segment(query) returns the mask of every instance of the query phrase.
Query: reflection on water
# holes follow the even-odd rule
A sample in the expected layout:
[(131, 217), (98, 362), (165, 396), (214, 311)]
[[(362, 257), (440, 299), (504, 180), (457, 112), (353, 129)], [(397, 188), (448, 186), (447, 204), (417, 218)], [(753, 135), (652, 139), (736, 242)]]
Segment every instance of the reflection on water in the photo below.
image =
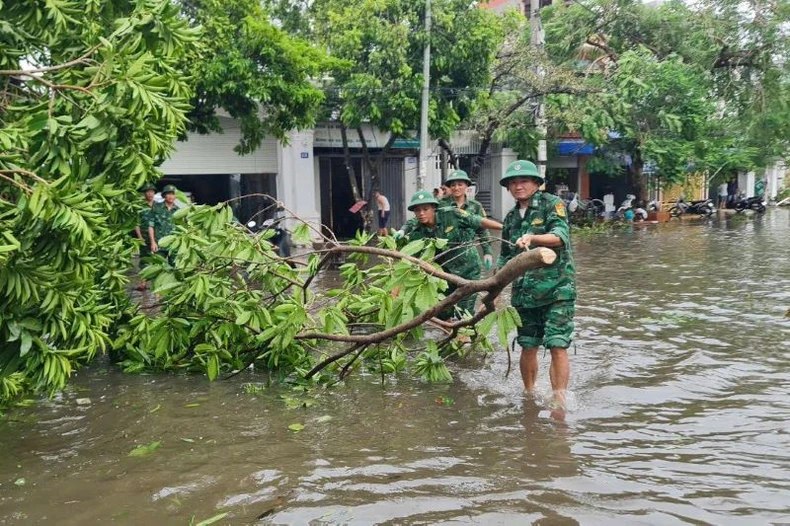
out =
[[(0, 426), (0, 524), (90, 524), (99, 522), (185, 524), (228, 512), (221, 524), (410, 524), (445, 523), (512, 524), (640, 523), (644, 524), (790, 522), (790, 398), (790, 320), (783, 317), (790, 305), (790, 210), (774, 210), (765, 217), (737, 225), (719, 222), (662, 225), (575, 241), (580, 293), (571, 385), (577, 405), (564, 424), (542, 417), (540, 405), (524, 400), (517, 372), (504, 379), (508, 359), (505, 352), (456, 365), (456, 382), (448, 386), (427, 386), (405, 378), (381, 388), (377, 378), (358, 376), (344, 388), (317, 394), (315, 406), (287, 410), (277, 390), (249, 396), (240, 386), (254, 376), (209, 384), (201, 378), (124, 376), (106, 367), (80, 373), (68, 393), (15, 413)], [(156, 441), (163, 444), (148, 456), (128, 457), (134, 447)], [(540, 386), (547, 392), (547, 357), (543, 357)], [(306, 426), (298, 434), (287, 429), (294, 422)], [(76, 398), (91, 398), (91, 405), (77, 405)]]

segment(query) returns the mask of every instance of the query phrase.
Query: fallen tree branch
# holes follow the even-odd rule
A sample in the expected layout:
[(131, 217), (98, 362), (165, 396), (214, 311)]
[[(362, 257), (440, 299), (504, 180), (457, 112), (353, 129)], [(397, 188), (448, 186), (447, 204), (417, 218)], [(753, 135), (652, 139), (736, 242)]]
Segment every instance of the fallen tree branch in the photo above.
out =
[[(304, 332), (294, 336), (299, 340), (310, 340), (317, 339), (340, 342), (353, 343), (360, 345), (373, 345), (420, 326), (450, 306), (473, 294), (484, 291), (488, 293), (484, 299), (484, 309), (468, 319), (453, 323), (453, 329), (475, 323), (493, 311), (493, 300), (504, 288), (527, 270), (547, 266), (553, 263), (557, 257), (555, 252), (550, 249), (541, 247), (521, 254), (512, 259), (496, 274), (483, 280), (465, 280), (456, 290), (434, 306), (415, 317), (392, 328), (374, 333), (361, 335), (348, 335), (324, 333), (312, 331)], [(309, 378), (323, 367), (316, 367), (307, 377)], [(335, 360), (352, 352), (354, 348), (336, 357)], [(347, 247), (355, 249), (370, 249), (373, 247)]]

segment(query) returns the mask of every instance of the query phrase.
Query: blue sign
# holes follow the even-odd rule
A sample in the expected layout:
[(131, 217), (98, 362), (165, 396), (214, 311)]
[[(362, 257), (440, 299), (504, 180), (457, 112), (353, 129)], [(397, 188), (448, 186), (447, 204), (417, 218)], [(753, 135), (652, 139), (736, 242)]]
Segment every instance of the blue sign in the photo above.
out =
[(309, 152), (301, 152), (300, 157), (304, 159), (309, 158)]

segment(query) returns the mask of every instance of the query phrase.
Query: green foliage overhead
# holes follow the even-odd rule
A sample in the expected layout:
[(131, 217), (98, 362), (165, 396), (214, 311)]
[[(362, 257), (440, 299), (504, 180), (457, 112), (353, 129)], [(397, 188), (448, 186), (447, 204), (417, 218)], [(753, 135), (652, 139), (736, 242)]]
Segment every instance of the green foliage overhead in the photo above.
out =
[(184, 131), (190, 90), (176, 66), (197, 39), (197, 32), (189, 28), (172, 3), (154, 0), (139, 1), (135, 3), (61, 0), (57, 2), (0, 2), (0, 79), (3, 92), (0, 98), (0, 391), (0, 400), (10, 398), (29, 388), (52, 393), (62, 387), (74, 369), (110, 347), (114, 329), (130, 311), (126, 274), (133, 249), (127, 238), (136, 218), (137, 187), (157, 176), (155, 165), (170, 152), (175, 137)]
[(216, 112), (222, 109), (241, 123), (242, 141), (235, 149), (244, 155), (256, 149), (266, 136), (284, 140), (288, 131), (312, 127), (315, 122), (324, 100), (323, 92), (314, 84), (331, 64), (326, 55), (310, 43), (275, 26), (269, 14), (258, 0), (194, 0), (183, 4), (184, 13), (195, 24), (200, 24), (204, 35), (199, 48), (195, 48), (183, 59), (182, 68), (191, 75), (194, 93), (190, 115), (190, 129), (203, 133), (222, 131)]
[[(631, 0), (592, 0), (551, 6), (544, 13), (547, 49), (553, 61), (573, 66), (595, 94), (582, 97), (551, 97), (549, 108), (556, 132), (574, 131), (607, 150), (626, 154), (634, 160), (631, 170), (638, 184), (644, 187), (641, 167), (647, 160), (656, 164), (665, 185), (682, 181), (688, 169), (704, 169), (713, 174), (762, 165), (779, 156), (785, 156), (790, 142), (790, 88), (788, 70), (790, 48), (787, 30), (790, 13), (785, 2), (766, 1), (748, 5), (729, 0), (714, 0), (693, 4), (674, 1), (654, 6)], [(617, 132), (613, 141), (608, 132)]]

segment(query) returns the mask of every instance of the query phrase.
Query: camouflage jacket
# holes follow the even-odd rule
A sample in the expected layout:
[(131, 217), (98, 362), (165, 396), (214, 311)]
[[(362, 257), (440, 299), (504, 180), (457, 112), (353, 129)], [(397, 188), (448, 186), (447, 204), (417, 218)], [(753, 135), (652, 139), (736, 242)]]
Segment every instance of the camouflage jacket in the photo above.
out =
[(547, 267), (525, 271), (524, 275), (513, 282), (512, 305), (518, 308), (531, 308), (543, 306), (559, 300), (576, 300), (575, 269), (573, 261), (567, 212), (564, 202), (556, 196), (542, 192), (537, 192), (531, 199), (522, 219), (518, 203), (506, 216), (503, 223), (502, 240), (502, 247), (498, 262), (500, 267), (522, 251), (515, 244), (516, 240), (524, 234), (540, 235), (550, 233), (562, 239), (563, 247), (553, 249), (557, 253), (558, 257), (553, 264)]
[(147, 247), (150, 243), (150, 241), (147, 230), (150, 223), (150, 217), (153, 207), (147, 205), (147, 202), (143, 201), (140, 206), (138, 212), (138, 226), (140, 229), (143, 238), (144, 243)]
[(169, 211), (164, 203), (156, 203), (147, 215), (148, 219), (148, 226), (153, 227), (155, 239), (157, 243), (163, 238), (171, 234), (174, 228), (173, 219), (173, 214), (180, 209), (175, 203)]
[(477, 248), (468, 243), (474, 236), (474, 232), (481, 227), (483, 218), (454, 207), (442, 207), (437, 209), (435, 225), (431, 228), (419, 223), (416, 218), (409, 219), (401, 228), (411, 241), (428, 238), (448, 239), (448, 245), (437, 255), (436, 262), (440, 264), (445, 271), (468, 279), (480, 279), (480, 257)]
[[(489, 231), (481, 226), (472, 232), (472, 237), (466, 241), (473, 242), (476, 238), (479, 242), (484, 255), (492, 255), (491, 242)], [(480, 202), (476, 200), (467, 198), (464, 204), (459, 208), (471, 214), (486, 218), (487, 216), (484, 208)], [(440, 206), (445, 207), (457, 207), (457, 204), (451, 195), (440, 200)]]

